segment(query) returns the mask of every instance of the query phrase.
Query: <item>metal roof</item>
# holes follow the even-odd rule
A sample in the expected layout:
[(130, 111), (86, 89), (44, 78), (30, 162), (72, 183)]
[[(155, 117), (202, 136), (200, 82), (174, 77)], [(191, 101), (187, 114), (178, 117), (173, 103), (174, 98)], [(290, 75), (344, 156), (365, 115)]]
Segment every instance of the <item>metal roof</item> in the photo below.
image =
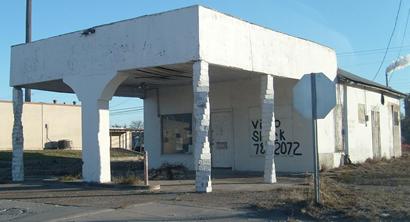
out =
[(403, 93), (392, 88), (370, 80), (364, 78), (357, 75), (351, 73), (345, 70), (339, 68), (337, 71), (337, 75), (339, 79), (345, 79), (349, 80), (353, 82), (372, 87), (377, 88), (383, 91), (398, 95), (401, 97), (405, 97), (408, 95), (405, 93)]

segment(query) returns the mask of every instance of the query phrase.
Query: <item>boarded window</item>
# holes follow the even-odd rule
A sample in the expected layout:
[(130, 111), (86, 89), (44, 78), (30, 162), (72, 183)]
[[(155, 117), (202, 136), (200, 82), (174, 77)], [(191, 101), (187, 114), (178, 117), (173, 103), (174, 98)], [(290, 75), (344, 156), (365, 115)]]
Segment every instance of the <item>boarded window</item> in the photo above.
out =
[(366, 108), (365, 104), (358, 104), (358, 122), (361, 123), (365, 124), (366, 122)]
[(192, 114), (174, 114), (170, 115), (161, 115), (162, 131), (162, 154), (175, 154), (180, 153), (178, 154), (192, 153)]

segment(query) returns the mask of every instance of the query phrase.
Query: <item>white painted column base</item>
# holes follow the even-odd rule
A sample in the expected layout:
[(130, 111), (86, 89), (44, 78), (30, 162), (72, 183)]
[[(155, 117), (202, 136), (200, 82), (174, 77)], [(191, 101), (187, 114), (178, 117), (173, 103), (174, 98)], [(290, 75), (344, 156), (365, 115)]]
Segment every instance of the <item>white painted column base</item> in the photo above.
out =
[(261, 75), (261, 106), (262, 128), (262, 138), (265, 150), (265, 156), (264, 179), (264, 183), (276, 183), (276, 173), (274, 157), (275, 130), (274, 104), (274, 77), (271, 75)]
[(109, 126), (109, 101), (105, 100), (90, 99), (82, 102), (82, 107), (82, 155), (83, 163), (82, 172), (83, 180), (86, 182), (106, 183), (111, 181), (110, 156)]
[(12, 181), (19, 182), (24, 180), (24, 164), (23, 160), (24, 148), (24, 140), (22, 120), (23, 104), (23, 93), (22, 89), (18, 87), (13, 87), (13, 105), (14, 121), (12, 135), (12, 145), (13, 149), (12, 158)]
[(196, 179), (196, 192), (212, 192), (211, 173), (211, 159), (210, 146), (208, 138), (208, 134), (210, 123), (210, 113), (209, 90), (209, 82), (208, 63), (202, 61), (198, 61), (193, 64), (193, 88), (194, 98), (193, 111), (194, 129), (193, 136), (195, 161)]

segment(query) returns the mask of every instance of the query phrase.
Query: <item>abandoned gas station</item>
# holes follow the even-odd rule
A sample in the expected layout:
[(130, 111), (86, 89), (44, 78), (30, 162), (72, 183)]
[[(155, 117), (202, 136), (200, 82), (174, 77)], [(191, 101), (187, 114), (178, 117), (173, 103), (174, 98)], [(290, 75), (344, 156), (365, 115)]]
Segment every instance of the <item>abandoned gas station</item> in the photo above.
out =
[(75, 93), (81, 102), (82, 116), (83, 181), (103, 183), (111, 181), (110, 169), (109, 102), (113, 96), (134, 97), (144, 99), (144, 145), (150, 156), (150, 167), (155, 168), (164, 163), (180, 163), (196, 172), (196, 191), (209, 193), (212, 189), (211, 168), (229, 168), (236, 171), (263, 171), (265, 183), (276, 183), (276, 172), (302, 172), (311, 171), (313, 167), (313, 158), (310, 120), (302, 117), (293, 109), (292, 88), (304, 74), (322, 72), (336, 83), (337, 106), (323, 119), (318, 121), (318, 146), (321, 166), (338, 167), (347, 157), (355, 163), (374, 157), (393, 157), (401, 155), (400, 132), (400, 100), (404, 94), (338, 69), (335, 50), (313, 42), (267, 29), (201, 6), (193, 6), (180, 9), (100, 26), (12, 47), (10, 85), (15, 88), (13, 95), (15, 119), (13, 134), (13, 179), (18, 180), (23, 178), (22, 161), (23, 140), (21, 118), (23, 98), (22, 88), (28, 88), (59, 92)]

